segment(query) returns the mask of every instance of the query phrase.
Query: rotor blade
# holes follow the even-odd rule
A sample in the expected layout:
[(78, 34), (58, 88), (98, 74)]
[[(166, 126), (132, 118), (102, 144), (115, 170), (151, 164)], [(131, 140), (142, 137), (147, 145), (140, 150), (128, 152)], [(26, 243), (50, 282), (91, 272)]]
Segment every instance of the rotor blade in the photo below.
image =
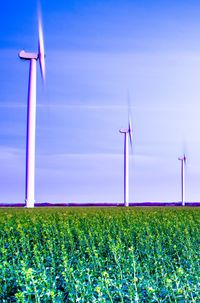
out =
[(128, 128), (129, 138), (131, 146), (131, 148), (133, 143), (132, 128), (131, 118), (132, 116), (131, 111), (131, 107), (130, 94), (129, 90), (127, 90), (127, 97), (128, 113)]
[(45, 69), (45, 60), (44, 43), (43, 32), (42, 23), (41, 14), (39, 10), (38, 17), (38, 54), (40, 66), (41, 73), (43, 81), (45, 81), (46, 72)]
[(185, 136), (183, 136), (182, 147), (182, 151), (183, 157), (184, 165), (188, 164), (188, 160), (186, 156), (186, 153), (188, 156), (188, 148)]
[(132, 147), (133, 142), (132, 129), (131, 120), (129, 117), (129, 123), (128, 130), (129, 136), (131, 147)]

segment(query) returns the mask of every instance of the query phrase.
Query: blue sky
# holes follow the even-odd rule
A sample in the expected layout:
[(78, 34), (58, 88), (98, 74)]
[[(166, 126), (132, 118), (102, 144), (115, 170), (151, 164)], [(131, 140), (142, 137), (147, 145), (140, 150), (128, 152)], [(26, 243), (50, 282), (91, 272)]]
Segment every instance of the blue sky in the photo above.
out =
[[(46, 65), (47, 79), (44, 91), (38, 68), (37, 86), (37, 126), (36, 149), (36, 202), (123, 202), (123, 138), (119, 133), (119, 129), (127, 125), (128, 112), (127, 91), (130, 95), (134, 143), (130, 161), (130, 201), (180, 201), (180, 163), (177, 158), (185, 152), (188, 159), (186, 182), (186, 200), (191, 201), (199, 201), (200, 163), (200, 141), (199, 136), (200, 120), (200, 4), (196, 1), (94, 1), (88, 0), (66, 1), (42, 1), (42, 7), (46, 54)], [(0, 83), (0, 202), (24, 202), (26, 115), (28, 71), (29, 67), (28, 62), (19, 61), (18, 53), (22, 48), (34, 52), (37, 48), (37, 1), (23, 1), (5, 1), (1, 4), (0, 19), (1, 34), (0, 39), (1, 68)]]

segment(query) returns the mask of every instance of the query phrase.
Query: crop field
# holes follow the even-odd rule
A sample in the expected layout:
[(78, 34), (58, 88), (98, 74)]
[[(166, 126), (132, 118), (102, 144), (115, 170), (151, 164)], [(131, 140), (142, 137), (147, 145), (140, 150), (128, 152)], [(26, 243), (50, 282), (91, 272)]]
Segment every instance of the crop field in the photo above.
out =
[(43, 303), (54, 302), (80, 302), (85, 303), (128, 302), (164, 302), (168, 303), (181, 302), (200, 302), (200, 208), (141, 208), (68, 208), (0, 209), (0, 302), (39, 302)]

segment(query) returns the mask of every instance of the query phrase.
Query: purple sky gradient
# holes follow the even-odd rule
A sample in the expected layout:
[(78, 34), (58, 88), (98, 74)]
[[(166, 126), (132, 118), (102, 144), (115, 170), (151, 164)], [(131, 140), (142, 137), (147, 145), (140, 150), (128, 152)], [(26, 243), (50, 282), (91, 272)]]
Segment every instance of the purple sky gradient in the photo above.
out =
[[(200, 201), (199, 183), (200, 179), (200, 34), (200, 4), (196, 1), (165, 1), (160, 4), (156, 1), (128, 1), (103, 1), (42, 1), (46, 54), (47, 80), (44, 92), (38, 66), (37, 89), (38, 87), (37, 112), (36, 167), (36, 202), (123, 202), (123, 137), (119, 133), (119, 128), (127, 126), (128, 114), (127, 90), (130, 94), (134, 143), (130, 163), (130, 201), (180, 201), (180, 163), (177, 158), (185, 152), (188, 159), (186, 174), (186, 201)], [(27, 103), (28, 62), (21, 62), (17, 53), (23, 48), (28, 51), (37, 50), (37, 19), (35, 1), (29, 2), (22, 0), (19, 5), (15, 3), (3, 3), (0, 13), (0, 24), (1, 28), (0, 43), (1, 67), (0, 82), (0, 202), (24, 202), (25, 166), (26, 107)]]

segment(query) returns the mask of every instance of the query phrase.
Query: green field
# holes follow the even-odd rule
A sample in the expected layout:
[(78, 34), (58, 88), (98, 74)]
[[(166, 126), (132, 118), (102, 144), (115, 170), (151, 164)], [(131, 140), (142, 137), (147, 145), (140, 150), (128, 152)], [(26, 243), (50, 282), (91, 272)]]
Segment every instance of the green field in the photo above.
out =
[(200, 208), (58, 208), (54, 209), (45, 208), (41, 209), (0, 209), (0, 302), (74, 302), (115, 302), (185, 302), (200, 302)]

